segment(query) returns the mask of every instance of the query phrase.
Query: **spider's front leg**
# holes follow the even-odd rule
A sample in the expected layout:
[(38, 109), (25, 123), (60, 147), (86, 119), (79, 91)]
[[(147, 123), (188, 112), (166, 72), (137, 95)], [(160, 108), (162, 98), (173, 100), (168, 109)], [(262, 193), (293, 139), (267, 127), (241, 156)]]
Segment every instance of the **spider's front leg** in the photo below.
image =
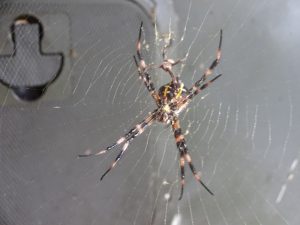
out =
[(208, 81), (205, 83), (204, 83), (209, 75), (211, 75), (215, 67), (219, 64), (221, 57), (222, 38), (223, 34), (222, 30), (220, 30), (220, 36), (219, 45), (217, 51), (217, 56), (216, 58), (198, 81), (196, 81), (192, 88), (189, 89), (190, 94), (188, 95), (187, 99), (191, 99), (198, 94), (221, 76), (223, 74), (220, 74), (215, 77), (209, 81)]
[(203, 183), (192, 162), (191, 157), (188, 152), (188, 151), (185, 140), (180, 127), (179, 118), (175, 117), (172, 122), (172, 128), (174, 133), (175, 141), (176, 139), (176, 144), (180, 154), (180, 158), (181, 178), (181, 191), (180, 195), (179, 200), (182, 198), (184, 187), (184, 182), (185, 184), (184, 177), (185, 177), (184, 172), (184, 167), (185, 161), (187, 161), (192, 172), (196, 180), (212, 195), (214, 195), (212, 191)]
[(144, 132), (145, 128), (151, 125), (155, 119), (156, 117), (157, 110), (155, 110), (147, 117), (139, 123), (133, 128), (123, 136), (116, 141), (116, 142), (102, 150), (101, 150), (96, 153), (89, 153), (89, 152), (84, 154), (78, 155), (78, 157), (82, 157), (97, 156), (105, 153), (109, 151), (119, 145), (123, 144), (121, 151), (119, 153), (111, 165), (101, 177), (100, 180), (102, 180), (107, 173), (113, 168), (115, 167), (117, 163), (122, 157), (128, 147), (130, 142), (136, 137)]
[(163, 47), (162, 54), (163, 62), (159, 67), (169, 74), (171, 78), (174, 83), (177, 83), (178, 79), (178, 77), (174, 74), (172, 70), (173, 66), (174, 66), (185, 61), (186, 59), (186, 57), (182, 59), (178, 59), (176, 60), (168, 58), (167, 57), (167, 50), (171, 47), (173, 39), (169, 35), (169, 40), (167, 44)]
[(159, 96), (155, 90), (155, 87), (151, 79), (150, 75), (147, 70), (151, 67), (151, 65), (147, 65), (143, 57), (142, 52), (142, 46), (141, 39), (143, 26), (143, 22), (142, 21), (140, 26), (139, 33), (139, 34), (136, 46), (137, 52), (138, 61), (134, 55), (133, 57), (138, 70), (139, 75), (140, 79), (142, 79), (147, 89), (148, 90), (155, 101), (158, 106)]
[(208, 69), (207, 68), (205, 72), (199, 80), (195, 82), (195, 86), (199, 87), (206, 79), (209, 75), (211, 75), (216, 66), (220, 63), (221, 55), (221, 49), (222, 45), (223, 33), (222, 29), (220, 30), (220, 34), (219, 45), (217, 51), (216, 58), (211, 64), (209, 68)]

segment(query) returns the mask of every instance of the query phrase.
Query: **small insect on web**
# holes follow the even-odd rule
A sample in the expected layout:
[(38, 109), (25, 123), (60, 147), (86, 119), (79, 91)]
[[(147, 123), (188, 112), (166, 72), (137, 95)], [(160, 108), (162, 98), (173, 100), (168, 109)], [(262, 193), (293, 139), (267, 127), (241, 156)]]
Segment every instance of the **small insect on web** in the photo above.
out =
[[(199, 174), (197, 173), (188, 150), (184, 136), (180, 127), (179, 114), (186, 108), (193, 98), (205, 89), (221, 76), (222, 74), (217, 75), (213, 79), (206, 81), (208, 76), (211, 75), (215, 67), (219, 64), (221, 56), (222, 34), (222, 30), (220, 30), (220, 39), (216, 58), (206, 70), (202, 76), (191, 88), (187, 88), (181, 80), (173, 73), (172, 68), (184, 60), (174, 60), (166, 57), (167, 50), (170, 46), (170, 43), (163, 48), (162, 53), (163, 61), (160, 65), (156, 66), (152, 64), (146, 64), (142, 52), (142, 43), (141, 41), (143, 29), (143, 23), (141, 23), (139, 30), (138, 38), (136, 46), (136, 53), (137, 57), (133, 56), (138, 72), (139, 78), (143, 80), (144, 84), (158, 107), (133, 128), (111, 145), (95, 153), (87, 153), (78, 156), (80, 157), (97, 156), (107, 152), (120, 145), (123, 145), (119, 153), (109, 168), (104, 173), (99, 180), (102, 180), (111, 169), (115, 167), (118, 162), (122, 157), (127, 149), (131, 141), (138, 136), (143, 133), (146, 128), (156, 121), (165, 124), (171, 124), (177, 147), (179, 151), (180, 157), (181, 190), (179, 200), (182, 198), (184, 189), (185, 179), (185, 172), (184, 167), (186, 162), (188, 163), (189, 167), (195, 178), (211, 195), (214, 195), (212, 191), (203, 183)], [(171, 81), (156, 90), (148, 70), (154, 67), (160, 68), (170, 75)]]

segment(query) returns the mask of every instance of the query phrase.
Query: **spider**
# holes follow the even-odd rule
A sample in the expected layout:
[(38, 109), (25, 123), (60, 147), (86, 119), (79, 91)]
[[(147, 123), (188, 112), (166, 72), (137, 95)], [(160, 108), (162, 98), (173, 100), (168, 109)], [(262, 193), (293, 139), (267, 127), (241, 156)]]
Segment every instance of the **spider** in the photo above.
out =
[(189, 167), (195, 178), (211, 195), (214, 195), (212, 191), (203, 183), (200, 176), (196, 171), (187, 147), (184, 135), (180, 127), (179, 114), (185, 109), (195, 96), (201, 92), (221, 76), (222, 74), (217, 75), (213, 79), (206, 81), (208, 76), (211, 75), (215, 67), (219, 64), (221, 56), (222, 34), (222, 29), (220, 32), (219, 46), (218, 46), (216, 58), (206, 70), (202, 76), (191, 88), (187, 88), (181, 80), (173, 73), (172, 68), (184, 60), (174, 60), (166, 57), (167, 48), (170, 47), (171, 41), (163, 47), (162, 53), (163, 61), (158, 67), (170, 75), (172, 81), (156, 90), (149, 73), (149, 69), (154, 65), (151, 64), (147, 65), (143, 57), (142, 50), (142, 43), (141, 41), (143, 29), (143, 22), (141, 22), (136, 47), (136, 53), (137, 57), (133, 56), (139, 74), (139, 78), (143, 80), (144, 84), (157, 105), (157, 108), (123, 136), (119, 138), (116, 142), (105, 148), (95, 153), (88, 152), (79, 156), (79, 157), (98, 156), (111, 150), (117, 146), (122, 145), (121, 150), (109, 168), (103, 174), (100, 179), (101, 180), (108, 174), (111, 169), (115, 167), (124, 154), (132, 140), (144, 132), (144, 130), (148, 127), (155, 121), (168, 125), (171, 124), (180, 157), (181, 190), (180, 193), (179, 200), (182, 199), (185, 181), (185, 172), (184, 167), (186, 162), (188, 163)]

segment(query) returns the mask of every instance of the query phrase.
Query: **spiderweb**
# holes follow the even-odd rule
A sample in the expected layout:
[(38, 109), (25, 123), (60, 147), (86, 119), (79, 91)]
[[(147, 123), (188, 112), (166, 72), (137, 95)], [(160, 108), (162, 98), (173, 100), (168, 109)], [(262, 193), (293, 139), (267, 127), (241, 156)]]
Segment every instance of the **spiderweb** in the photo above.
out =
[[(95, 3), (69, 5), (17, 4), (13, 6), (16, 12), (30, 11), (37, 14), (50, 33), (60, 23), (58, 35), (51, 36), (43, 42), (43, 51), (53, 52), (63, 49), (66, 60), (62, 74), (42, 99), (35, 103), (25, 104), (14, 99), (8, 89), (0, 87), (0, 135), (1, 141), (0, 164), (0, 224), (168, 224), (172, 225), (185, 224), (231, 225), (236, 224), (299, 224), (299, 156), (299, 92), (300, 82), (297, 65), (299, 57), (299, 33), (297, 27), (300, 15), (300, 4), (296, 1), (244, 1), (240, 0), (212, 1), (175, 0), (171, 1), (156, 2), (156, 13), (149, 19), (157, 25), (153, 27), (140, 8), (130, 2), (120, 3), (116, 1), (104, 3), (101, 7)], [(132, 56), (136, 51), (135, 47), (140, 21), (144, 21), (143, 52), (148, 63), (161, 63), (161, 48), (170, 36), (173, 42), (167, 56), (174, 59), (186, 57), (186, 62), (173, 68), (188, 88), (199, 78), (214, 59), (219, 39), (219, 29), (223, 29), (222, 60), (213, 73), (224, 75), (196, 98), (180, 116), (181, 126), (185, 133), (188, 147), (196, 168), (201, 172), (203, 180), (216, 195), (211, 197), (196, 181), (186, 166), (185, 189), (183, 199), (179, 202), (179, 172), (178, 151), (170, 128), (160, 124), (155, 124), (132, 142), (119, 164), (99, 183), (99, 178), (116, 156), (119, 148), (100, 157), (77, 159), (77, 155), (87, 150), (96, 151), (111, 144), (155, 109), (155, 105), (143, 84), (139, 79)], [(157, 88), (169, 81), (169, 77), (162, 71), (155, 69), (150, 73)], [(12, 53), (7, 29), (1, 26), (1, 40), (7, 40), (0, 44), (1, 53)], [(44, 12), (49, 11), (58, 14), (59, 22)], [(2, 18), (2, 25), (9, 16), (8, 11)], [(2, 4), (3, 10), (11, 6)]]

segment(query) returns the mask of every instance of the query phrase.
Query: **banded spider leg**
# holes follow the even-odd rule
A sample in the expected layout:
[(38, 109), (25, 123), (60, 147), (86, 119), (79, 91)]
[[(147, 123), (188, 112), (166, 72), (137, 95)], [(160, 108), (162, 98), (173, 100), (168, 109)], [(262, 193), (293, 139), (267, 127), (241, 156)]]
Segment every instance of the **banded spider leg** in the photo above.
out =
[(179, 119), (175, 116), (172, 122), (172, 128), (174, 133), (175, 141), (176, 139), (176, 144), (180, 154), (180, 161), (181, 181), (181, 190), (179, 198), (179, 201), (182, 197), (184, 188), (185, 180), (184, 168), (185, 162), (186, 160), (189, 165), (190, 169), (194, 176), (197, 181), (212, 195), (214, 195), (212, 191), (203, 183), (199, 174), (197, 173), (195, 168), (192, 162), (191, 157), (188, 152), (188, 148), (187, 148), (184, 136), (182, 133), (180, 126)]
[(115, 167), (118, 162), (122, 157), (128, 147), (130, 142), (136, 137), (144, 132), (145, 128), (152, 124), (155, 118), (157, 110), (155, 110), (147, 117), (139, 123), (133, 128), (123, 136), (116, 141), (116, 142), (109, 146), (104, 149), (101, 150), (96, 153), (90, 153), (78, 155), (78, 157), (83, 157), (98, 156), (107, 152), (119, 145), (123, 144), (121, 151), (119, 153), (111, 165), (103, 174), (100, 179), (101, 181), (109, 171)]
[(218, 46), (216, 58), (206, 70), (205, 72), (199, 80), (195, 82), (195, 83), (193, 87), (199, 87), (206, 79), (209, 75), (211, 75), (215, 67), (219, 64), (221, 57), (221, 52), (222, 42), (223, 32), (221, 28), (220, 33), (219, 45)]
[(204, 74), (203, 74), (201, 78), (194, 83), (193, 87), (189, 89), (189, 95), (188, 93), (187, 97), (182, 101), (185, 102), (190, 100), (201, 92), (209, 86), (223, 74), (219, 74), (212, 79), (204, 83), (209, 75), (211, 75), (215, 67), (219, 64), (221, 58), (221, 54), (222, 40), (223, 32), (224, 31), (220, 30), (220, 36), (216, 59), (212, 62), (208, 69), (207, 68)]
[(146, 63), (142, 54), (142, 46), (141, 39), (143, 27), (143, 23), (142, 21), (140, 26), (139, 33), (139, 34), (136, 46), (138, 61), (136, 57), (137, 56), (133, 56), (136, 66), (137, 67), (140, 79), (142, 79), (147, 89), (148, 90), (155, 101), (158, 106), (158, 104), (159, 96), (155, 89), (155, 87), (151, 79), (151, 77), (149, 73), (148, 74), (148, 69), (153, 66), (152, 64), (148, 65)]
[(169, 74), (173, 82), (173, 83), (177, 84), (179, 79), (178, 76), (175, 75), (172, 70), (173, 66), (174, 66), (185, 61), (186, 59), (186, 57), (182, 59), (178, 59), (176, 60), (169, 58), (167, 58), (167, 50), (171, 47), (173, 38), (172, 40), (171, 36), (169, 36), (169, 38), (168, 43), (164, 46), (162, 50), (162, 54), (163, 62), (159, 67)]

